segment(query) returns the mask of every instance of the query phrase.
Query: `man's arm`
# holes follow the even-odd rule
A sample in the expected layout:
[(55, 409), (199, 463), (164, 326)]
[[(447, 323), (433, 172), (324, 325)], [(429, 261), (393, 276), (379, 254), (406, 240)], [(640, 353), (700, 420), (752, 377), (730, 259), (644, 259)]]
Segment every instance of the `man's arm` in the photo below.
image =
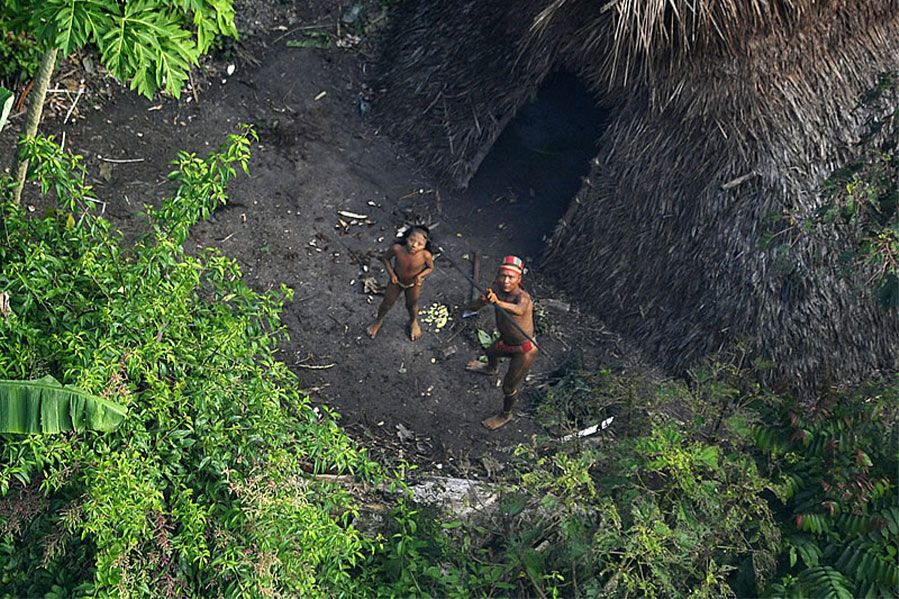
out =
[(424, 278), (433, 272), (434, 268), (433, 256), (429, 251), (425, 250), (425, 268), (417, 275), (416, 280), (416, 284), (420, 286)]
[(526, 313), (531, 301), (529, 297), (522, 294), (517, 295), (516, 302), (508, 302), (499, 300), (495, 293), (492, 289), (488, 289), (486, 300), (490, 303), (495, 305), (501, 308), (510, 314), (516, 316), (522, 316)]
[(391, 244), (388, 248), (380, 257), (390, 278), (390, 282), (394, 284), (398, 283), (398, 278), (392, 264), (392, 260), (395, 255), (395, 250), (394, 248), (396, 244)]

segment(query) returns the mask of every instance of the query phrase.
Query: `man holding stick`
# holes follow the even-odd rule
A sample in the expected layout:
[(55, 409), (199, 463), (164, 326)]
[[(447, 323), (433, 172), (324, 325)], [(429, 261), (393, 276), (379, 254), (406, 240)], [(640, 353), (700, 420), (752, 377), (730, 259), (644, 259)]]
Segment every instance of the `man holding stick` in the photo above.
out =
[(520, 286), (524, 268), (523, 260), (515, 256), (505, 256), (493, 284), (470, 306), (470, 310), (479, 310), (489, 303), (495, 306), (496, 325), (501, 337), (486, 350), (487, 364), (474, 359), (467, 364), (467, 370), (492, 376), (498, 372), (498, 360), (504, 357), (510, 358), (510, 364), (501, 384), (504, 396), (502, 411), (482, 421), (483, 425), (490, 430), (496, 430), (512, 420), (512, 409), (516, 400), (519, 386), (524, 380), (539, 352), (534, 342), (533, 304), (530, 295)]

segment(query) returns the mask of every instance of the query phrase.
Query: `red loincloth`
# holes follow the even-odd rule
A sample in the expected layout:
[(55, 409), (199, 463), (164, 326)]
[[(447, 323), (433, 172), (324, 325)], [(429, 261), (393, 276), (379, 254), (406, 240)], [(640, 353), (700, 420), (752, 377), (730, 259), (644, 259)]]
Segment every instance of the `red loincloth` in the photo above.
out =
[(535, 349), (535, 345), (529, 340), (525, 340), (521, 344), (515, 345), (506, 344), (500, 340), (498, 340), (493, 343), (492, 348), (499, 352), (512, 354), (519, 353), (527, 353)]

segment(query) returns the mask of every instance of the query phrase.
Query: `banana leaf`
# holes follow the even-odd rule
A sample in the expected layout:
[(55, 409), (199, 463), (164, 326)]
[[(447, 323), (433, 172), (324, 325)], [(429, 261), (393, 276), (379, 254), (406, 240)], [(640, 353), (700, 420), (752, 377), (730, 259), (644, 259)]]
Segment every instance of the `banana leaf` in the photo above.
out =
[(14, 96), (13, 92), (0, 85), (0, 130), (1, 132), (6, 123), (14, 101)]
[(0, 380), (0, 433), (40, 433), (47, 434), (68, 431), (82, 431), (89, 430), (109, 432), (116, 429), (122, 422), (128, 409), (118, 404), (87, 393), (75, 387), (62, 385), (49, 375), (40, 379), (28, 381)]

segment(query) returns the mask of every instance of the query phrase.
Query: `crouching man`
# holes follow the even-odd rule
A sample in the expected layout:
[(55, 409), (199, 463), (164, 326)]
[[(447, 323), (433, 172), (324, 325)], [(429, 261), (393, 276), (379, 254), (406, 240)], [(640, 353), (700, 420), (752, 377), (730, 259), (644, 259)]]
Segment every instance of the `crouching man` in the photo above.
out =
[(537, 356), (538, 350), (532, 341), (534, 335), (533, 305), (530, 295), (520, 286), (524, 269), (523, 260), (514, 256), (506, 256), (499, 268), (496, 278), (487, 292), (470, 306), (470, 310), (479, 310), (489, 303), (495, 306), (496, 325), (501, 337), (486, 350), (487, 364), (474, 359), (468, 363), (467, 370), (493, 376), (498, 372), (499, 358), (510, 358), (509, 367), (501, 383), (504, 396), (502, 410), (498, 413), (483, 420), (482, 424), (490, 430), (496, 430), (512, 420), (512, 409), (515, 403), (520, 385), (524, 380)]

